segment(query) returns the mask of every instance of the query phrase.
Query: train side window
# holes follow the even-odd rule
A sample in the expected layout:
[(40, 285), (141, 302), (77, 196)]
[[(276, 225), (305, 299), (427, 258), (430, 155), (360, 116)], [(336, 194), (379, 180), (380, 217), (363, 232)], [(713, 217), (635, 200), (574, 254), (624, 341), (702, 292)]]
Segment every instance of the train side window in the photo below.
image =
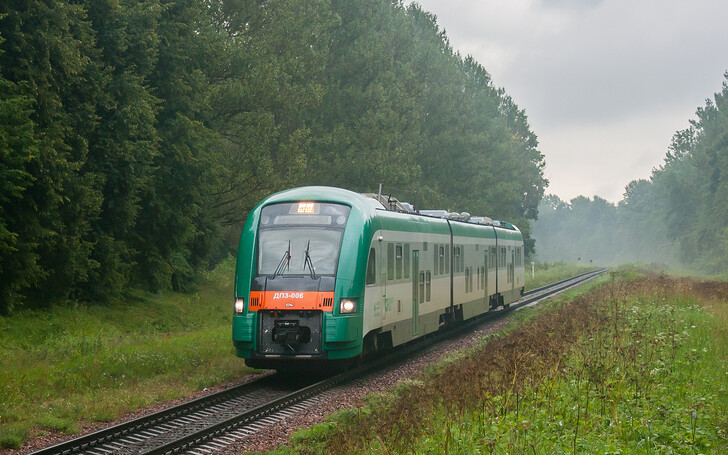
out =
[(470, 292), (469, 287), (470, 273), (469, 268), (466, 268), (465, 271), (465, 291), (466, 293)]
[(403, 248), (401, 244), (399, 244), (395, 246), (396, 271), (396, 279), (401, 279), (402, 277), (403, 255)]
[(366, 275), (366, 285), (375, 284), (376, 280), (376, 254), (374, 248), (370, 248), (367, 268)]
[(425, 301), (429, 302), (431, 299), (431, 273), (428, 269), (428, 271), (426, 271), (426, 292)]
[(490, 247), (490, 260), (489, 258), (490, 269), (493, 270), (495, 269), (497, 264), (496, 251), (496, 247)]
[(423, 303), (425, 295), (425, 273), (424, 271), (419, 273), (419, 304)]
[(439, 271), (439, 247), (437, 244), (433, 244), (434, 272), (435, 275), (438, 275)]
[(481, 289), (485, 289), (486, 288), (485, 279), (486, 273), (486, 268), (484, 267), (482, 267), (480, 275)]
[(460, 247), (458, 246), (454, 246), (453, 249), (453, 259), (454, 265), (453, 263), (454, 271), (455, 273), (459, 273), (461, 272), (460, 265)]
[[(463, 271), (465, 267), (465, 249), (464, 245), (461, 245), (460, 250), (460, 270)], [(471, 276), (472, 274), (472, 269), (471, 271)]]
[(387, 280), (394, 280), (394, 244), (390, 243), (387, 246)]
[(476, 280), (477, 286), (477, 290), (480, 290), (481, 286), (480, 282), (480, 278), (481, 268), (479, 267), (478, 266), (476, 276), (479, 278)]
[(450, 274), (450, 256), (449, 245), (445, 245), (444, 264), (444, 273)]
[(409, 244), (405, 244), (404, 247), (404, 278), (409, 278), (410, 276), (410, 248)]
[(445, 245), (440, 245), (439, 248), (439, 262), (439, 273), (442, 274), (446, 273), (445, 266), (446, 268), (446, 249)]

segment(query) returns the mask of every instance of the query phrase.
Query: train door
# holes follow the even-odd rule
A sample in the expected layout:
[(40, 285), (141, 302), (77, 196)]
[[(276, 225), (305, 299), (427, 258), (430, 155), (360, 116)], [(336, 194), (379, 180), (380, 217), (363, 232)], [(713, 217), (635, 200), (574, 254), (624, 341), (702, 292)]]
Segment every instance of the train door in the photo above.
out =
[(412, 250), (412, 275), (411, 273), (412, 280), (412, 337), (416, 336), (418, 333), (419, 306), (420, 298), (420, 288), (424, 288), (424, 272), (420, 272), (419, 267), (419, 250)]
[(511, 249), (511, 260), (509, 268), (510, 277), (511, 289), (515, 289), (515, 248)]
[(484, 254), (484, 266), (481, 272), (482, 276), (480, 277), (481, 283), (481, 289), (484, 293), (484, 298), (486, 303), (489, 303), (488, 296), (488, 275), (489, 261), (488, 263), (489, 250), (486, 246)]
[(380, 255), (377, 248), (371, 246), (369, 252), (365, 280), (365, 293), (364, 300), (365, 308), (370, 309), (370, 318), (367, 318), (372, 327), (380, 327), (385, 315), (385, 308), (384, 279), (386, 275), (382, 274), (381, 281), (378, 281), (377, 272), (382, 269)]
[(379, 289), (383, 307), (381, 323), (383, 325), (388, 316), (387, 313), (391, 311), (391, 302), (387, 298), (388, 276), (388, 272), (389, 262), (387, 254), (388, 248), (381, 247), (383, 248), (379, 248), (380, 258), (381, 281)]

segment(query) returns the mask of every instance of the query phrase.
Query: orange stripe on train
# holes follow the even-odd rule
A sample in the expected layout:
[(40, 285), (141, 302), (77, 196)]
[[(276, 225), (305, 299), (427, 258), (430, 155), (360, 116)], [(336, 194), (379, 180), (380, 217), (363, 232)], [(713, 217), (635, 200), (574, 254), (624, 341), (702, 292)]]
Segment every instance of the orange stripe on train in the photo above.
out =
[(249, 308), (250, 311), (267, 310), (273, 309), (278, 310), (312, 310), (333, 311), (333, 306), (334, 292), (321, 292), (313, 291), (307, 292), (285, 291), (250, 291)]

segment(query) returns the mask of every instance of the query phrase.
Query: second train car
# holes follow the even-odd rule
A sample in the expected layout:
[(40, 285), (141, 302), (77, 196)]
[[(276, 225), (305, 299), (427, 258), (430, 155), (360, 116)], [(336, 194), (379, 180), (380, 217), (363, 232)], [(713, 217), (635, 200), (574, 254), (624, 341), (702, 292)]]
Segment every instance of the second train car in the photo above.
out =
[(387, 209), (378, 199), (342, 189), (327, 187), (303, 187), (280, 192), (266, 198), (251, 211), (243, 228), (236, 265), (233, 340), (236, 352), (251, 367), (287, 370), (345, 363), (384, 348), (397, 346), (519, 299), (524, 289), (524, 263), (523, 238), (517, 227), (505, 222), (470, 222)]

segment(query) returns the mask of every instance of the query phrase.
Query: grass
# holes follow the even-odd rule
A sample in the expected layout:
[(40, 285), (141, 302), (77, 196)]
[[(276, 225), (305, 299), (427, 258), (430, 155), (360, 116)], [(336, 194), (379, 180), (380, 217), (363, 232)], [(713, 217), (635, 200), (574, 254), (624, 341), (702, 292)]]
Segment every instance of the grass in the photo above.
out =
[[(674, 301), (664, 292), (651, 297), (643, 288), (636, 298), (626, 290), (638, 277), (633, 269), (603, 293), (614, 305), (614, 317), (641, 328), (655, 313), (641, 309), (669, 305), (690, 325), (685, 338), (675, 329), (671, 339), (690, 352), (659, 369), (694, 376), (645, 376), (642, 370), (653, 371), (655, 366), (627, 369), (628, 363), (600, 366), (616, 374), (598, 388), (587, 374), (593, 369), (595, 355), (609, 351), (581, 352), (578, 347), (596, 343), (577, 335), (608, 327), (592, 314), (607, 314), (605, 309), (588, 314), (565, 303), (556, 303), (552, 319), (540, 317), (552, 313), (542, 308), (516, 312), (517, 323), (472, 352), (463, 353), (430, 370), (427, 376), (405, 383), (390, 395), (369, 397), (368, 408), (343, 412), (328, 423), (297, 434), (297, 450), (308, 453), (357, 452), (478, 453), (535, 452), (587, 452), (609, 438), (590, 436), (595, 430), (632, 441), (628, 435), (643, 436), (632, 446), (614, 446), (629, 452), (660, 443), (682, 453), (697, 448), (706, 453), (725, 447), (726, 429), (726, 398), (725, 384), (728, 379), (726, 337), (728, 324), (727, 295), (701, 299), (709, 290)], [(75, 433), (87, 422), (110, 421), (126, 413), (251, 373), (235, 355), (230, 340), (233, 260), (218, 267), (196, 294), (136, 293), (128, 301), (106, 306), (54, 308), (46, 311), (28, 311), (0, 320), (0, 448), (18, 448), (30, 437), (49, 432)], [(527, 275), (528, 290), (584, 271), (585, 267), (558, 264), (538, 266), (536, 280)], [(609, 349), (636, 358), (635, 345), (652, 346), (624, 331), (615, 336), (600, 335), (598, 346), (606, 346), (609, 339), (620, 341)], [(574, 297), (584, 309), (594, 307), (597, 297)], [(659, 424), (660, 412), (675, 416), (663, 429)], [(599, 417), (601, 406), (618, 416), (618, 420)], [(663, 396), (670, 399), (670, 408), (653, 406)], [(723, 360), (720, 369), (705, 361), (711, 358)], [(648, 336), (673, 333), (663, 327)], [(685, 385), (679, 389), (659, 389), (657, 383), (667, 386)], [(693, 334), (705, 343), (690, 345)], [(531, 339), (534, 346), (524, 349), (522, 341)], [(656, 355), (655, 347), (638, 355)], [(381, 427), (391, 429), (381, 435), (374, 430)], [(548, 413), (538, 420), (545, 403)], [(651, 413), (639, 414), (639, 409), (649, 409)], [(659, 390), (661, 397), (646, 394)], [(641, 387), (630, 396), (635, 383)], [(646, 421), (651, 431), (642, 431)], [(671, 453), (656, 448), (653, 453)]]
[(163, 293), (159, 294), (138, 293), (125, 302), (106, 306), (54, 308), (46, 311), (28, 311), (0, 320), (0, 447), (18, 448), (30, 437), (50, 431), (75, 434), (84, 422), (110, 421), (128, 412), (160, 402), (182, 397), (192, 392), (243, 376), (251, 371), (235, 356), (231, 341), (233, 259), (213, 271), (196, 294)]
[(552, 283), (596, 269), (597, 268), (589, 264), (574, 264), (561, 262), (551, 264), (547, 263), (535, 263), (534, 273), (532, 278), (532, 272), (530, 264), (526, 264), (525, 271), (525, 290), (526, 292)]
[(569, 300), (552, 303), (536, 317), (524, 311), (518, 312), (519, 322), (504, 335), (489, 338), (482, 346), (451, 358), (419, 377), (404, 383), (388, 394), (369, 397), (367, 407), (335, 414), (327, 423), (294, 434), (291, 447), (279, 449), (276, 453), (451, 453), (455, 454), (560, 453), (634, 453), (655, 454), (728, 452), (728, 283), (702, 282), (659, 275), (639, 276), (630, 269)]

